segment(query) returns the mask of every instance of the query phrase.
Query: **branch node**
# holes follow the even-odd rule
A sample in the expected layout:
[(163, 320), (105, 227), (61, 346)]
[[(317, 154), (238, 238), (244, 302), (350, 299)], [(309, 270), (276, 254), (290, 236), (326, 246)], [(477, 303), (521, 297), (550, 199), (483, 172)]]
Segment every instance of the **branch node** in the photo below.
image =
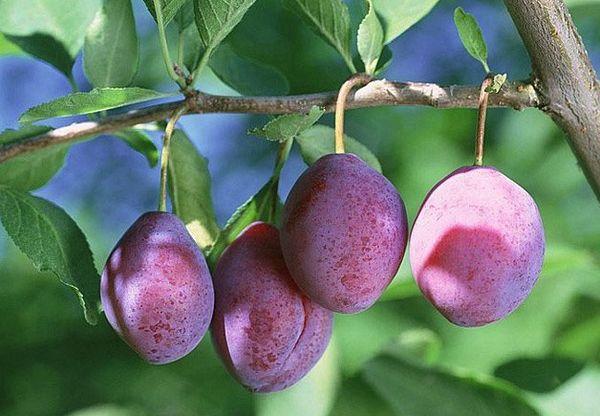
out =
[(202, 106), (200, 103), (203, 94), (199, 91), (194, 89), (188, 89), (184, 91), (182, 91), (183, 95), (184, 93), (186, 106), (188, 110), (188, 113), (202, 113)]

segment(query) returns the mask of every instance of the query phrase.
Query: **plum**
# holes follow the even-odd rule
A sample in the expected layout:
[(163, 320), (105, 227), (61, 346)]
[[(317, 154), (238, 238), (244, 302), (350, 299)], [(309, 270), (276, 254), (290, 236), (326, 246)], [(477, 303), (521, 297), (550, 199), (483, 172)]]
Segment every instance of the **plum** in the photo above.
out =
[(211, 326), (213, 339), (217, 351), (231, 374), (248, 389), (255, 392), (271, 392), (285, 389), (300, 380), (317, 362), (325, 350), (331, 335), (332, 313), (314, 303), (301, 292), (290, 276), (282, 257), (278, 231), (274, 226), (261, 222), (249, 225), (222, 255), (215, 268), (215, 292), (216, 296), (215, 311)]
[(439, 182), (428, 194), (416, 218), (410, 240), (410, 262), (416, 282), (427, 299), (450, 321), (461, 326), (481, 326), (501, 319), (518, 307), (531, 291), (539, 275), (543, 261), (545, 245), (543, 225), (538, 209), (534, 201), (526, 191), (493, 167), (468, 166), (458, 169)]
[(148, 212), (143, 215), (127, 230), (110, 255), (101, 278), (101, 300), (108, 321), (125, 342), (144, 359), (153, 364), (165, 364), (183, 357), (194, 349), (207, 331), (212, 316), (214, 304), (214, 291), (207, 264), (198, 247), (179, 218), (172, 214), (163, 212)]
[(352, 154), (331, 154), (322, 157), (302, 174), (291, 190), (284, 207), (282, 222), (281, 242), (283, 254), (291, 275), (300, 288), (314, 301), (333, 312), (354, 313), (365, 310), (377, 300), (396, 274), (404, 254), (408, 235), (406, 212), (402, 199), (392, 184), (383, 176)]

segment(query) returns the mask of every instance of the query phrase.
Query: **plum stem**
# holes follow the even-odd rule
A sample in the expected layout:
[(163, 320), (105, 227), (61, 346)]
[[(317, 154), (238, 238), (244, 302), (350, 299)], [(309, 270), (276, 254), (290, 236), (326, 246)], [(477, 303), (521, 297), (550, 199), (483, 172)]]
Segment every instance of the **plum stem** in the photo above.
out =
[(170, 144), (171, 138), (175, 128), (175, 126), (180, 117), (189, 110), (186, 104), (175, 111), (167, 124), (163, 138), (163, 144), (161, 154), (160, 179), (159, 204), (158, 209), (160, 211), (166, 212), (167, 210), (166, 198), (167, 190), (167, 179)]
[(484, 146), (484, 142), (486, 118), (487, 112), (489, 93), (488, 88), (492, 85), (493, 77), (489, 73), (481, 84), (478, 106), (478, 118), (476, 134), (475, 161), (475, 166), (483, 166)]
[[(293, 143), (293, 139), (288, 139), (281, 143), (280, 143), (278, 151), (275, 165), (271, 179), (275, 188), (275, 193), (279, 192), (278, 191), (280, 175), (284, 165), (287, 160)], [(272, 198), (272, 203), (269, 209), (269, 222), (274, 222), (276, 214), (278, 202), (278, 197)]]
[(351, 90), (356, 87), (365, 85), (372, 81), (373, 78), (369, 75), (364, 73), (358, 73), (352, 75), (349, 79), (344, 82), (340, 88), (337, 96), (335, 110), (335, 153), (340, 154), (345, 153), (344, 142), (344, 116), (346, 100)]

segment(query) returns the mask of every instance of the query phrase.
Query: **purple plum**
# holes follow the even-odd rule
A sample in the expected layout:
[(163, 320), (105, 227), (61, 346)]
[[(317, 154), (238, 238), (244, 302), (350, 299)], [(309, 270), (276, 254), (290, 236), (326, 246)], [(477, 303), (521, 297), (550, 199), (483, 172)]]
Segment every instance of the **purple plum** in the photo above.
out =
[(314, 301), (333, 312), (354, 313), (367, 309), (377, 300), (396, 274), (404, 254), (407, 240), (407, 223), (406, 212), (402, 199), (392, 184), (382, 175), (351, 154), (331, 154), (322, 157), (304, 172), (293, 187), (284, 206), (281, 237), (283, 255), (291, 275), (300, 288)]
[(195, 348), (206, 332), (211, 320), (214, 304), (214, 291), (209, 271), (203, 255), (179, 218), (172, 214), (163, 212), (148, 212), (143, 215), (127, 230), (110, 255), (101, 278), (101, 300), (108, 321), (125, 342), (144, 359), (153, 364), (165, 364), (185, 356)]
[(313, 367), (325, 351), (331, 335), (332, 313), (314, 303), (301, 292), (290, 276), (281, 253), (278, 229), (266, 223), (258, 222), (247, 227), (222, 255), (215, 268), (215, 288), (216, 298), (215, 311), (211, 328), (216, 350), (233, 376), (248, 389), (254, 392), (270, 392), (282, 390), (296, 383)]

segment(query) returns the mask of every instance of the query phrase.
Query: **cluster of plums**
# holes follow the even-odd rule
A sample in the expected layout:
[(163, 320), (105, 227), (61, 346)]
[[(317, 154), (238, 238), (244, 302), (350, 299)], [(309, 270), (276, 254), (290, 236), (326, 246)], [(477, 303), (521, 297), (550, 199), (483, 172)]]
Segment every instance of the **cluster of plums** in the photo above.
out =
[[(408, 236), (406, 212), (401, 197), (391, 183), (352, 154), (333, 154), (322, 157), (299, 178), (285, 203), (281, 230), (264, 222), (253, 223), (226, 249), (215, 267), (213, 281), (200, 251), (177, 216), (162, 212), (146, 213), (133, 224), (112, 251), (102, 276), (101, 295), (106, 317), (118, 333), (141, 357), (154, 364), (169, 363), (189, 353), (200, 342), (209, 325), (217, 352), (233, 376), (248, 389), (258, 392), (276, 391), (289, 387), (305, 375), (321, 357), (330, 339), (333, 312), (354, 313), (367, 309), (377, 300), (396, 274), (405, 251)], [(493, 167), (462, 167), (446, 177), (430, 191), (418, 214), (411, 235), (410, 260), (416, 282), (427, 299), (450, 321), (461, 326), (480, 326), (500, 319), (515, 309), (530, 292), (541, 269), (544, 251), (544, 232), (538, 209), (528, 193)]]

